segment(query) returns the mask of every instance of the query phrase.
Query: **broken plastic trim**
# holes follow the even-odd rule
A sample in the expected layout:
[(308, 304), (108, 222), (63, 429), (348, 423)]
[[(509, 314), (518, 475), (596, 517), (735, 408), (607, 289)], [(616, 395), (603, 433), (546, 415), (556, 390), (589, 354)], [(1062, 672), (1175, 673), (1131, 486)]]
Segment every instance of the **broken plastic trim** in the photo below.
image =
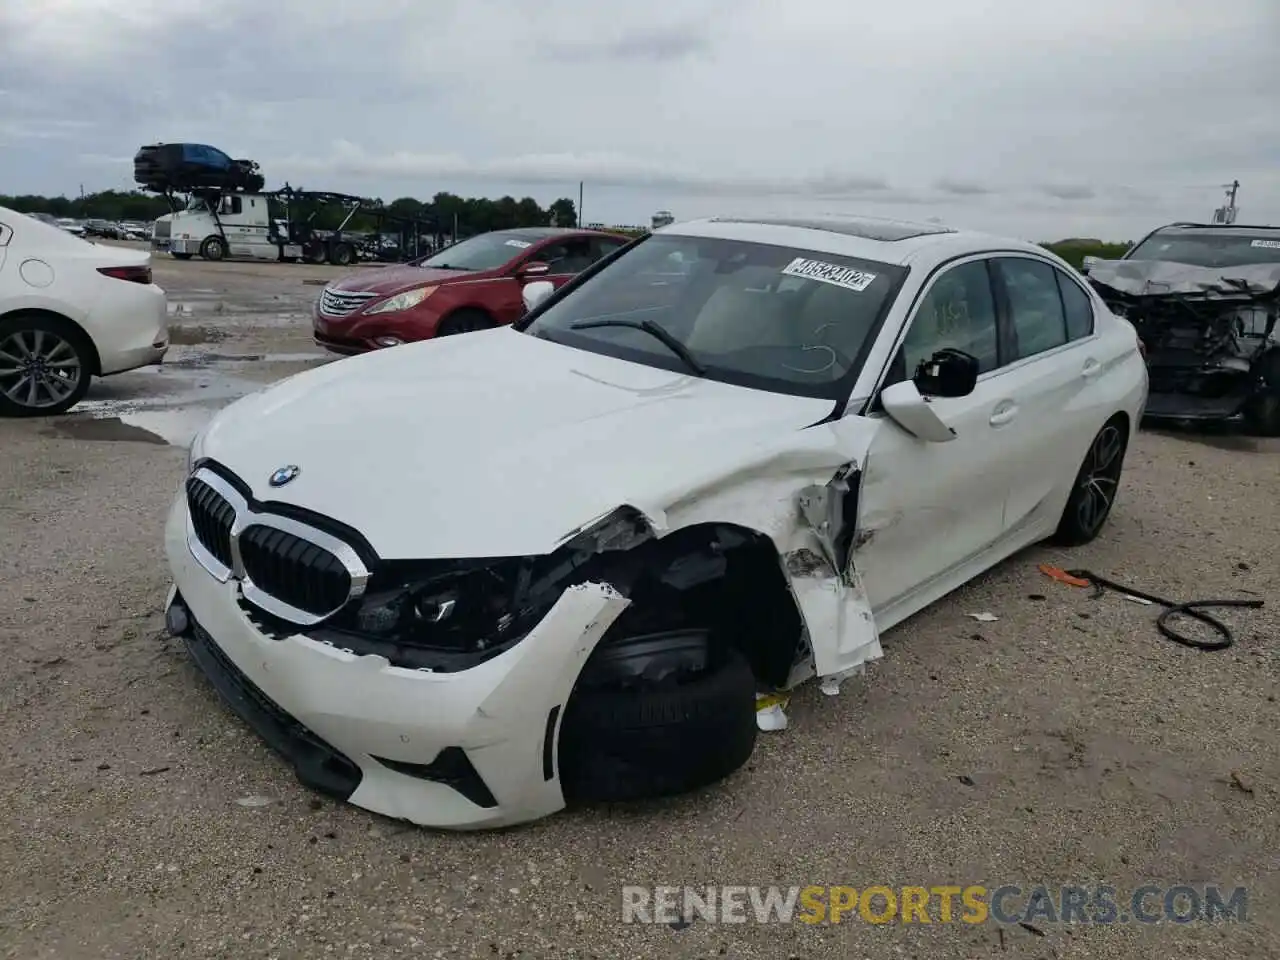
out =
[(498, 802), (462, 748), (454, 746), (443, 749), (434, 760), (427, 764), (414, 763), (373, 756), (374, 760), (391, 770), (415, 778), (448, 786), (477, 806), (487, 810), (497, 806)]
[[(455, 560), (384, 561), (376, 565), (364, 595), (321, 624), (304, 632), (309, 638), (361, 655), (380, 655), (396, 666), (440, 672), (455, 672), (471, 668), (519, 643), (546, 615), (566, 588), (598, 576), (605, 557), (624, 553), (654, 538), (652, 527), (637, 509), (622, 507), (567, 536), (556, 550), (546, 555)], [(265, 631), (278, 635), (298, 634), (298, 628), (242, 603), (242, 609)]]

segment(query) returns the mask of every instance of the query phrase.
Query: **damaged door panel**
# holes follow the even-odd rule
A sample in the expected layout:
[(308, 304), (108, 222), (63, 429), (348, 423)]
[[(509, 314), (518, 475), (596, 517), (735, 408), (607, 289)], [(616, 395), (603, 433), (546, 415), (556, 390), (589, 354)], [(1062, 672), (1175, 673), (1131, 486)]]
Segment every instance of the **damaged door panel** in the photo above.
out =
[(1003, 433), (988, 423), (992, 411), (1001, 399), (999, 377), (981, 380), (971, 396), (947, 400), (949, 419), (956, 425), (958, 437), (951, 443), (933, 443), (916, 439), (887, 417), (880, 417), (860, 472), (849, 569), (856, 571), (882, 630), (893, 624), (892, 611), (897, 604), (996, 544), (1005, 533), (1004, 510), (1018, 457), (1003, 447)]

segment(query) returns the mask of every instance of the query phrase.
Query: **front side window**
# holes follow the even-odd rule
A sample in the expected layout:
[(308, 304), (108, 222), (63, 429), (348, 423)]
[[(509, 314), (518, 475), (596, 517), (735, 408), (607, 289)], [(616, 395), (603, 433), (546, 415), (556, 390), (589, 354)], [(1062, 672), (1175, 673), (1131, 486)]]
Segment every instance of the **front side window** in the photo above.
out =
[(945, 347), (960, 350), (978, 359), (980, 372), (987, 372), (998, 367), (998, 331), (994, 297), (986, 261), (972, 261), (949, 269), (937, 277), (921, 301), (911, 321), (902, 345), (900, 372), (903, 378), (912, 376), (919, 363)]
[(499, 231), (479, 235), (457, 243), (426, 259), (416, 261), (414, 265), (429, 268), (484, 272), (499, 269), (527, 252), (538, 239), (537, 235), (530, 236), (515, 232)]
[(535, 317), (525, 332), (574, 347), (653, 366), (781, 393), (838, 400), (847, 398), (886, 311), (897, 294), (906, 271), (904, 267), (807, 250), (742, 241), (667, 235), (652, 235)]
[(996, 259), (994, 263), (1006, 290), (1013, 330), (1016, 340), (1016, 359), (1024, 359), (1064, 345), (1068, 340), (1062, 299), (1060, 295), (1054, 267), (1045, 262), (1031, 259), (1007, 257)]

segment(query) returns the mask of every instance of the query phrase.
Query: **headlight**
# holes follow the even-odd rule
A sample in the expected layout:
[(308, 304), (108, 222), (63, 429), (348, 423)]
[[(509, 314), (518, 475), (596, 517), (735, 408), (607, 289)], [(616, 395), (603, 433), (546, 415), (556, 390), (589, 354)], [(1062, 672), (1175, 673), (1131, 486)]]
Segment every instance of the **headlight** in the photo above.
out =
[(624, 508), (572, 535), (552, 553), (540, 556), (467, 560), (399, 561), (380, 563), (360, 600), (309, 634), (316, 639), (366, 654), (383, 655), (395, 665), (435, 670), (460, 670), (512, 646), (538, 624), (568, 586), (591, 579), (603, 555), (641, 544), (653, 535), (639, 512)]
[(370, 315), (402, 311), (415, 307), (436, 291), (437, 287), (433, 286), (427, 286), (405, 291), (390, 298), (366, 311), (364, 315)]

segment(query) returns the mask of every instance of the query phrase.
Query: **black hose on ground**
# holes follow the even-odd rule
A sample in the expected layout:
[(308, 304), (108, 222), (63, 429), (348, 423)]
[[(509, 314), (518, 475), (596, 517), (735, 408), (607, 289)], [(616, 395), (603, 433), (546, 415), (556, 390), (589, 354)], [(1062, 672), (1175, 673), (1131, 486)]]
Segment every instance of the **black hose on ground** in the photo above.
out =
[[(1094, 586), (1093, 598), (1099, 598), (1107, 588), (1167, 608), (1157, 617), (1156, 627), (1164, 637), (1185, 647), (1206, 651), (1217, 651), (1226, 649), (1233, 645), (1234, 637), (1227, 625), (1202, 610), (1209, 608), (1223, 608), (1227, 607), (1257, 609), (1265, 606), (1262, 599), (1219, 599), (1199, 600), (1180, 603), (1134, 589), (1123, 584), (1099, 576), (1091, 571), (1078, 569), (1066, 571), (1069, 576), (1088, 581)], [(1168, 623), (1178, 616), (1185, 616), (1205, 624), (1222, 638), (1217, 640), (1205, 640), (1179, 634)]]

